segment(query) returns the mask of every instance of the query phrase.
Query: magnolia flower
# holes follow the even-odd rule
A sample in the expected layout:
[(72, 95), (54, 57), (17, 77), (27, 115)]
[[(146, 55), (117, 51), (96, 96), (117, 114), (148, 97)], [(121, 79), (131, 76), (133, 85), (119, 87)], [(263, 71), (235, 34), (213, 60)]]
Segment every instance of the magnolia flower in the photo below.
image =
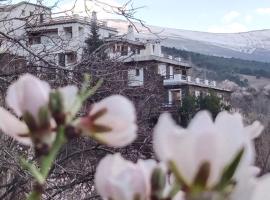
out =
[(86, 135), (90, 135), (99, 141), (113, 147), (122, 147), (129, 144), (136, 139), (136, 135), (137, 128), (136, 121), (136, 115), (135, 108), (131, 101), (124, 97), (119, 95), (115, 95), (104, 99), (101, 101), (93, 105), (92, 109), (90, 111), (88, 116), (81, 118), (75, 123), (78, 128)]
[(96, 188), (98, 192), (104, 199), (127, 200), (134, 200), (134, 198), (142, 200), (148, 199), (150, 194), (150, 180), (152, 172), (156, 164), (156, 162), (152, 160), (148, 160), (144, 161), (140, 160), (137, 164), (131, 162), (123, 159), (120, 154), (115, 154), (113, 155), (108, 155), (102, 159), (97, 167), (95, 177), (95, 182)]
[(206, 181), (206, 187), (211, 188), (217, 185), (220, 180), (225, 167), (229, 165), (240, 151), (244, 148), (244, 152), (242, 156), (235, 176), (254, 162), (254, 145), (252, 139), (260, 134), (262, 130), (262, 126), (257, 122), (250, 126), (246, 127), (243, 124), (242, 118), (240, 114), (230, 114), (227, 112), (221, 112), (213, 123), (210, 113), (203, 111), (197, 114), (186, 129), (179, 126), (173, 121), (169, 114), (166, 113), (161, 116), (154, 130), (154, 149), (159, 159), (166, 162), (173, 162), (178, 171), (181, 175), (186, 185), (191, 187), (194, 182), (199, 169), (203, 166), (208, 166), (210, 171)]

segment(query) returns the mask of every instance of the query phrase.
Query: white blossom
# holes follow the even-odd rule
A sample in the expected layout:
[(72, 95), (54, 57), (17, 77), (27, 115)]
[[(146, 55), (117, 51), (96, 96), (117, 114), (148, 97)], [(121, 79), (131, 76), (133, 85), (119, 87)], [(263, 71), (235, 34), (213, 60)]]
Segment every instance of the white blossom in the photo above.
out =
[(88, 116), (77, 120), (77, 127), (81, 129), (85, 135), (90, 135), (99, 141), (113, 147), (121, 147), (125, 146), (129, 144), (135, 140), (137, 136), (136, 113), (135, 108), (131, 101), (124, 97), (119, 95), (115, 95), (104, 99), (99, 102), (94, 104)]
[(74, 105), (77, 97), (78, 89), (76, 86), (72, 85), (67, 85), (69, 86), (63, 87), (58, 89), (60, 93), (62, 96), (64, 108), (64, 112), (67, 113), (69, 113), (72, 109), (72, 108)]
[(27, 125), (23, 122), (18, 119), (3, 108), (0, 107), (0, 128), (3, 132), (16, 140), (21, 143), (25, 145), (31, 145), (32, 143), (29, 135), (29, 131)]
[(257, 178), (256, 178), (260, 171), (260, 169), (254, 166), (252, 166), (247, 169), (248, 170), (242, 171), (242, 172), (238, 177), (236, 181), (235, 186), (230, 196), (230, 200), (252, 200), (252, 196), (255, 190), (255, 188), (257, 184)]
[(97, 167), (95, 176), (95, 180), (96, 188), (99, 194), (105, 199), (129, 200), (133, 200), (135, 196), (142, 200), (148, 199), (150, 194), (150, 180), (151, 174), (156, 164), (153, 160), (140, 161), (136, 164), (129, 161), (123, 159), (120, 154), (116, 154), (112, 155), (108, 155), (102, 159)]
[(258, 179), (253, 193), (252, 196), (251, 200), (266, 200), (270, 199), (270, 190), (269, 192), (270, 186), (270, 174), (268, 174), (261, 177)]
[(226, 166), (231, 163), (240, 150), (244, 148), (244, 152), (235, 176), (254, 162), (254, 145), (252, 139), (256, 136), (258, 136), (262, 126), (257, 122), (251, 126), (245, 127), (240, 114), (230, 114), (227, 112), (221, 112), (216, 118), (214, 123), (209, 113), (205, 111), (202, 111), (197, 114), (186, 129), (179, 126), (173, 121), (169, 114), (166, 113), (161, 116), (154, 130), (154, 149), (159, 159), (166, 162), (173, 161), (184, 180), (187, 185), (191, 186), (199, 169), (203, 163), (208, 162), (210, 165), (210, 173), (207, 182), (207, 187), (213, 187), (219, 182), (223, 171)]
[(6, 100), (7, 105), (18, 115), (16, 116), (21, 116), (26, 112), (27, 112), (33, 116), (36, 120), (38, 119), (38, 115), (40, 108), (41, 108), (48, 105), (49, 99), (50, 87), (48, 83), (44, 81), (42, 81), (36, 77), (30, 74), (24, 74), (26, 75), (22, 75), (19, 79), (9, 86), (7, 93)]

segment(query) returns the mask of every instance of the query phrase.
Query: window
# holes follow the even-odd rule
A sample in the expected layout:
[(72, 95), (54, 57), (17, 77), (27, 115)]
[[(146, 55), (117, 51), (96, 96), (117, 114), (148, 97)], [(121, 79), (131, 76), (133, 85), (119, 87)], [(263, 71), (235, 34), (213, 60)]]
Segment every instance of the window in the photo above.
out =
[(201, 91), (196, 90), (195, 93), (195, 97), (199, 97), (201, 93), (199, 92)]
[(71, 64), (75, 64), (77, 61), (77, 56), (76, 52), (70, 52), (68, 53), (59, 53), (58, 56), (58, 62), (60, 66), (65, 66)]
[(76, 63), (77, 59), (77, 54), (75, 52), (71, 52), (66, 54), (67, 60), (67, 64), (72, 64)]
[(32, 34), (29, 38), (29, 44), (32, 45), (37, 44), (41, 44), (41, 36), (38, 34)]
[[(176, 103), (176, 104), (180, 102), (181, 102), (182, 98), (182, 91), (180, 90), (170, 90), (170, 93), (172, 94), (168, 94), (172, 96), (170, 97), (169, 97), (169, 101), (172, 103)], [(171, 101), (170, 99), (171, 98)]]
[(124, 56), (128, 55), (128, 46), (127, 45), (123, 45), (121, 48), (121, 55)]
[(30, 16), (33, 16), (34, 14), (31, 10), (30, 12)]
[(135, 54), (140, 54), (140, 49), (138, 48), (132, 48), (132, 53)]
[(83, 27), (79, 27), (78, 29), (79, 33), (79, 36), (83, 36), (84, 32), (84, 28)]
[(136, 69), (136, 76), (140, 76), (140, 70), (138, 69)]
[(116, 50), (116, 52), (120, 52), (121, 50), (121, 45), (117, 45)]
[(181, 74), (182, 72), (182, 71), (181, 67), (175, 66), (174, 69), (174, 74)]
[(187, 75), (187, 71), (185, 70), (184, 70), (181, 72), (183, 73), (181, 74), (186, 76)]
[(22, 14), (20, 15), (25, 16), (25, 10), (22, 10)]
[(65, 54), (63, 53), (59, 53), (58, 56), (58, 61), (60, 66), (65, 66)]
[(40, 23), (43, 23), (44, 21), (44, 14), (40, 14)]
[(73, 34), (72, 31), (72, 27), (64, 27), (64, 31), (66, 39), (71, 39)]

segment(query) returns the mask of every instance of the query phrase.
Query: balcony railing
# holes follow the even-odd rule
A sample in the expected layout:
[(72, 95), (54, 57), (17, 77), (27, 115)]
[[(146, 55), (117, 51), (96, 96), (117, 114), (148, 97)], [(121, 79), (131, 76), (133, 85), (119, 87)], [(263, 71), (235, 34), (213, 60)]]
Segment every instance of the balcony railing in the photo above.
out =
[(176, 74), (172, 75), (166, 76), (164, 78), (164, 85), (180, 85), (184, 83), (188, 83), (200, 86), (208, 87), (212, 88), (223, 89), (218, 87), (217, 88), (216, 81), (210, 81), (206, 79), (197, 78), (193, 78), (190, 76), (188, 76), (180, 74)]

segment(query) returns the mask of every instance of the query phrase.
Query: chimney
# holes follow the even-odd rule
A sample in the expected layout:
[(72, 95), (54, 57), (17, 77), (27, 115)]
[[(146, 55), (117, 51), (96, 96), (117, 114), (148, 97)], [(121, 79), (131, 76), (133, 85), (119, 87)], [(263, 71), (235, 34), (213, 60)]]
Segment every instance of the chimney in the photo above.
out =
[(135, 41), (135, 38), (133, 26), (131, 24), (128, 26), (127, 39), (130, 40)]

